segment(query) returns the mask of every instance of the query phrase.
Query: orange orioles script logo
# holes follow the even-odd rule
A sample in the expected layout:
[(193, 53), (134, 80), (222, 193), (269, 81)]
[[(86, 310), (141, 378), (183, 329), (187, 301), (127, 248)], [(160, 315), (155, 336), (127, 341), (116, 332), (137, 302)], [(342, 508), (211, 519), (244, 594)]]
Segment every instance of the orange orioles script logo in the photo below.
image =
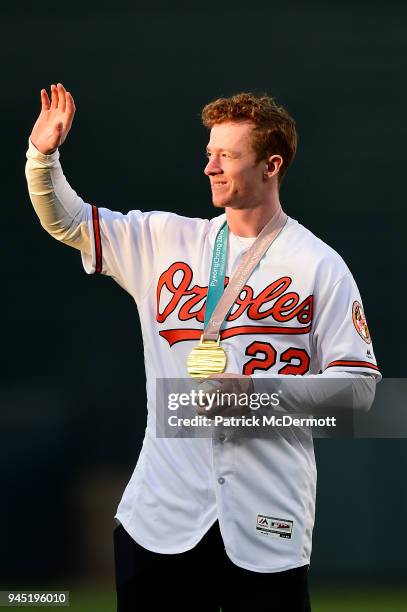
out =
[[(273, 318), (277, 325), (241, 325), (233, 326), (221, 331), (221, 340), (238, 335), (261, 334), (308, 334), (311, 329), (313, 299), (311, 294), (301, 302), (298, 293), (289, 290), (292, 280), (289, 276), (284, 276), (274, 281), (264, 288), (258, 295), (254, 296), (252, 287), (245, 285), (237, 299), (231, 313), (227, 316), (226, 321), (236, 321), (245, 311), (248, 318), (255, 322), (268, 318)], [(164, 323), (170, 314), (178, 308), (178, 320), (183, 321), (192, 320), (204, 324), (205, 306), (208, 286), (192, 285), (193, 273), (189, 265), (183, 262), (175, 262), (160, 276), (157, 287), (157, 322)], [(167, 340), (170, 346), (181, 341), (199, 339), (202, 334), (203, 325), (195, 327), (178, 329), (170, 329), (159, 331), (160, 335)], [(289, 321), (293, 321), (293, 326), (286, 325)], [(225, 277), (225, 287), (230, 279)]]
[(353, 322), (357, 332), (364, 341), (369, 344), (371, 343), (371, 338), (366, 319), (362, 306), (359, 302), (355, 301), (352, 308), (352, 316)]

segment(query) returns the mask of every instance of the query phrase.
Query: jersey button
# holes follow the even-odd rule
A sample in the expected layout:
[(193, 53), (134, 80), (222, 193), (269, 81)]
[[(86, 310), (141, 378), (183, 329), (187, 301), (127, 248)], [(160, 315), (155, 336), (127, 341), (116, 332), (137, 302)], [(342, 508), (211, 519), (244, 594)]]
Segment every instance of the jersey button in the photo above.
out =
[(226, 435), (223, 433), (222, 432), (219, 436), (219, 440), (220, 442), (224, 442), (226, 439)]
[(221, 478), (218, 478), (218, 482), (220, 485), (224, 484), (225, 480), (223, 477), (219, 477)]

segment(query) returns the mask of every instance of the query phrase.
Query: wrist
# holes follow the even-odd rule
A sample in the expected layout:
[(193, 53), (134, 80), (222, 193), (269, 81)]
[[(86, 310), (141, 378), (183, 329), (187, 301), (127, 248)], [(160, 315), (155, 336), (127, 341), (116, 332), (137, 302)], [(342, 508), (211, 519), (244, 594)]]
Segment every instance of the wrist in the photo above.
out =
[(42, 166), (50, 167), (54, 165), (59, 159), (59, 150), (57, 149), (51, 153), (47, 154), (42, 153), (35, 145), (32, 141), (30, 136), (28, 144), (27, 158), (32, 160), (38, 163)]
[(30, 136), (29, 140), (32, 145), (35, 149), (37, 151), (42, 155), (49, 156), (56, 152), (58, 148), (44, 150), (40, 145), (33, 140), (31, 136)]

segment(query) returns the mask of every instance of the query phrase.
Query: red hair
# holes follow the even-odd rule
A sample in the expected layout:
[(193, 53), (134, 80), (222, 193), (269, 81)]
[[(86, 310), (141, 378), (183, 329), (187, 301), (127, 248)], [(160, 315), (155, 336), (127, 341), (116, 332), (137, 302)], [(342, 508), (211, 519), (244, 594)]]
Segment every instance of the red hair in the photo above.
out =
[(297, 137), (295, 122), (286, 109), (278, 105), (275, 98), (265, 94), (260, 96), (250, 93), (240, 93), (227, 98), (219, 98), (209, 103), (202, 109), (201, 118), (204, 126), (210, 129), (216, 124), (228, 121), (251, 121), (255, 125), (252, 135), (252, 147), (256, 154), (256, 164), (274, 154), (281, 155), (283, 162), (278, 173), (278, 184), (279, 186), (287, 169), (293, 160), (297, 149)]

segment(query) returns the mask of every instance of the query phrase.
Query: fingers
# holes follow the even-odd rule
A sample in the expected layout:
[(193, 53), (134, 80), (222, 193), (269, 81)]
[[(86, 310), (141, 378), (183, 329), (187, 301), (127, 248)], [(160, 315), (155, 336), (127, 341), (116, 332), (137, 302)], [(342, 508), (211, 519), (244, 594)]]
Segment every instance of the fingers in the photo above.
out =
[(50, 101), (47, 93), (45, 89), (42, 89), (41, 92), (41, 111), (45, 111), (49, 110), (50, 106)]
[(61, 110), (59, 111), (65, 112), (66, 104), (66, 91), (62, 83), (58, 83), (58, 85), (52, 84), (51, 87), (51, 108)]
[(64, 87), (61, 83), (58, 83), (57, 87), (58, 103), (58, 110), (64, 112), (65, 112), (66, 104), (66, 91)]
[(75, 112), (76, 110), (76, 108), (73, 97), (71, 93), (67, 91), (66, 94), (66, 110), (69, 112)]
[(52, 84), (51, 87), (51, 109), (57, 109), (58, 107), (58, 93), (57, 88), (55, 84)]
[(63, 127), (66, 132), (70, 130), (76, 109), (73, 98), (70, 92), (67, 92), (62, 83), (58, 83), (57, 85), (53, 84), (51, 86), (51, 103), (48, 97), (46, 90), (41, 90), (42, 109), (43, 111), (52, 110), (57, 110), (64, 114), (63, 121)]
[(72, 96), (70, 92), (66, 92), (66, 119), (67, 129), (69, 130), (72, 124), (73, 119), (76, 109), (74, 101)]

